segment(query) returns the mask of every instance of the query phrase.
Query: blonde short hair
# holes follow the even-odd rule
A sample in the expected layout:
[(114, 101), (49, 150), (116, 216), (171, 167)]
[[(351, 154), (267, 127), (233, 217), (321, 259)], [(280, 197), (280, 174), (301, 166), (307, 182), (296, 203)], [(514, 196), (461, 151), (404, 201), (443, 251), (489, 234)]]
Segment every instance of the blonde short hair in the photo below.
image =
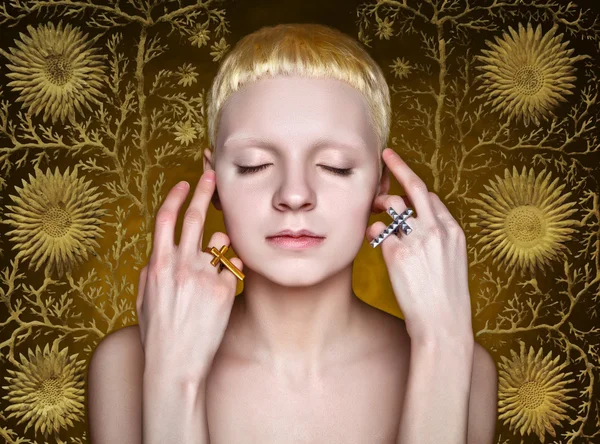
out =
[[(358, 41), (338, 30), (321, 24), (303, 23), (299, 24), (282, 24), (262, 28), (243, 37), (223, 59), (208, 95), (208, 134), (211, 150), (215, 150), (219, 121), (222, 109), (229, 96), (249, 82), (255, 81), (266, 75), (295, 75), (316, 78), (330, 78), (343, 81), (360, 91), (368, 103), (369, 118), (377, 135), (380, 154), (387, 145), (390, 128), (391, 115), (390, 92), (383, 71)], [(379, 155), (379, 169), (381, 178), (382, 163)]]

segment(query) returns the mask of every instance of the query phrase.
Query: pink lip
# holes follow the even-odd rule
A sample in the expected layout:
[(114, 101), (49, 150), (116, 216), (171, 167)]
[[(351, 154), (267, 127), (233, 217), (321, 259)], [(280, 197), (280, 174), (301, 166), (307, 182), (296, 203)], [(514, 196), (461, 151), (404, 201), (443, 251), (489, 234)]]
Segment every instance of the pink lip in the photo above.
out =
[(285, 229), (273, 235), (267, 237), (284, 236), (288, 236), (295, 237), (297, 238), (301, 236), (320, 237), (325, 237), (321, 235), (318, 235), (309, 230), (305, 229), (295, 230), (287, 229)]
[(316, 237), (302, 236), (298, 237), (284, 236), (276, 236), (267, 238), (268, 241), (280, 247), (290, 249), (302, 249), (318, 245), (324, 241), (324, 238)]

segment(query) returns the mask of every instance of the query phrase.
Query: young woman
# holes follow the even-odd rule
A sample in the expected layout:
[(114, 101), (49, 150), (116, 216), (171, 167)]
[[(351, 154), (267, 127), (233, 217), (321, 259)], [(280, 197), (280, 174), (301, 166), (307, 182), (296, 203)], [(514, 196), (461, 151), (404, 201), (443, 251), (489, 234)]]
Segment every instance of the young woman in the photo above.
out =
[[(415, 443), (492, 444), (495, 432), (497, 376), (493, 359), (473, 338), (464, 233), (440, 200), (391, 148), (385, 150), (390, 126), (390, 95), (382, 70), (356, 41), (336, 30), (317, 24), (287, 24), (264, 28), (243, 38), (224, 60), (212, 86), (208, 119), (211, 148), (204, 151), (204, 172), (186, 212), (180, 243), (174, 246), (174, 227), (189, 187), (172, 188), (157, 216), (152, 256), (141, 274), (137, 305), (140, 325), (124, 328), (106, 337), (97, 348), (89, 366), (89, 421), (92, 443), (315, 443)], [(352, 267), (365, 237), (381, 249), (404, 321), (364, 303), (352, 291)], [(215, 232), (203, 250), (202, 237), (209, 202), (223, 213), (226, 233)], [(390, 174), (401, 184), (408, 196), (389, 195)], [(368, 227), (369, 215), (385, 211), (390, 214), (389, 225), (379, 221)], [(221, 258), (230, 246), (238, 256), (229, 261)], [(237, 279), (244, 280), (243, 292), (235, 296)]]

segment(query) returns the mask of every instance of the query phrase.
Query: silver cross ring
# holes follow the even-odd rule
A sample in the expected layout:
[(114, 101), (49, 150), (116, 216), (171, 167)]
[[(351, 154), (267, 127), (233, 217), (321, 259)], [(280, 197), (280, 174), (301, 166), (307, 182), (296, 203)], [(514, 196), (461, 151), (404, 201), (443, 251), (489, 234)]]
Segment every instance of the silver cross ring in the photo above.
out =
[(414, 212), (411, 208), (407, 208), (403, 213), (399, 214), (391, 207), (386, 211), (394, 220), (391, 224), (386, 227), (381, 234), (380, 234), (371, 241), (370, 244), (374, 249), (386, 238), (393, 233), (397, 233), (400, 227), (406, 236), (413, 230), (405, 221), (407, 218), (412, 216)]

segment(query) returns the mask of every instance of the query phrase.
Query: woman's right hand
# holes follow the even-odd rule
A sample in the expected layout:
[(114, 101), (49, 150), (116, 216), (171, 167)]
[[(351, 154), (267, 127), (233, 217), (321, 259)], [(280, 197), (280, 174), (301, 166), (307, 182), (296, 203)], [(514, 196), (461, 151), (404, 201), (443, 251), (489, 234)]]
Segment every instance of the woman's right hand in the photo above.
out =
[[(237, 278), (231, 271), (210, 265), (214, 255), (202, 251), (202, 238), (209, 205), (215, 189), (215, 172), (207, 169), (201, 177), (185, 215), (179, 246), (174, 244), (174, 231), (180, 209), (187, 196), (189, 186), (172, 188), (157, 214), (152, 253), (148, 263), (141, 271), (136, 306), (145, 358), (145, 372), (174, 372), (176, 376), (191, 381), (206, 377), (216, 353), (222, 341), (229, 319), (235, 297)], [(219, 248), (231, 241), (225, 233), (215, 232), (207, 246)], [(231, 258), (230, 262), (242, 271), (244, 265), (239, 258)]]

